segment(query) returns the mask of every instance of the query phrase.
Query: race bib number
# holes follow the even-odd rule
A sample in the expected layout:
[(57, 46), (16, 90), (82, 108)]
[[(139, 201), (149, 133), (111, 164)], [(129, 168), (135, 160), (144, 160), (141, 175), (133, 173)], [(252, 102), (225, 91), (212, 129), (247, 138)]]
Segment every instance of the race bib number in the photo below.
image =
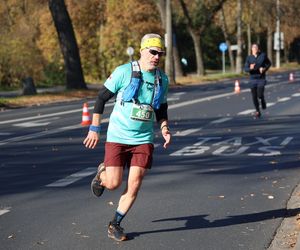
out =
[(144, 104), (133, 104), (132, 107), (131, 114), (130, 118), (135, 120), (144, 121), (151, 121), (152, 119), (153, 113), (153, 109), (150, 105)]

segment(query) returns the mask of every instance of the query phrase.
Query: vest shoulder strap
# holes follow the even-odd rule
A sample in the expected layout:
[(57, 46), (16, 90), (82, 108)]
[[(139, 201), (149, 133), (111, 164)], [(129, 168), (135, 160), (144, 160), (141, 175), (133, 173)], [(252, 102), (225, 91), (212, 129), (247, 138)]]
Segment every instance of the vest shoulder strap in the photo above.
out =
[(140, 67), (137, 61), (133, 61), (132, 63), (131, 61), (131, 67), (132, 69), (130, 82), (125, 89), (122, 96), (122, 101), (128, 102), (133, 101), (137, 98), (139, 88), (142, 80), (141, 77), (141, 72)]
[(136, 61), (132, 61), (131, 64), (132, 71), (131, 78), (141, 78), (141, 70), (138, 62)]

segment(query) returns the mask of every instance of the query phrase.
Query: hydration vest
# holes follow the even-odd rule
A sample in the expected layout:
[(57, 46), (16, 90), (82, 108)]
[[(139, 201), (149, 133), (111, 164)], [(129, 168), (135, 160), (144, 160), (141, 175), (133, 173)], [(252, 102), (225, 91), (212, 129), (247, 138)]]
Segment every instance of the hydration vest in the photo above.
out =
[[(140, 86), (142, 82), (142, 74), (140, 68), (140, 67), (137, 61), (132, 61), (131, 64), (132, 71), (130, 83), (129, 84), (125, 89), (122, 95), (122, 102), (129, 102), (134, 101), (132, 102), (137, 103), (138, 94)], [(155, 75), (154, 90), (152, 101), (153, 102), (149, 104), (155, 109), (159, 109), (160, 105), (160, 100), (163, 93), (162, 81), (160, 71), (159, 69), (156, 69)]]

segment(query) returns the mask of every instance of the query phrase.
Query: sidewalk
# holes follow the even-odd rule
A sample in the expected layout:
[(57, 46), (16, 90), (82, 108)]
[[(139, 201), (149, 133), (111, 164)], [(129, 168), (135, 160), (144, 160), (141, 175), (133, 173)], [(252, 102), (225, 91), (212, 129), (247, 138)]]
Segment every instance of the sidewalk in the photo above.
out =
[[(297, 185), (292, 194), (290, 199), (287, 204), (287, 216), (283, 220), (276, 232), (276, 234), (268, 250), (300, 250), (300, 216), (299, 212), (297, 212), (300, 208), (300, 184)], [(290, 213), (290, 218), (289, 216)]]

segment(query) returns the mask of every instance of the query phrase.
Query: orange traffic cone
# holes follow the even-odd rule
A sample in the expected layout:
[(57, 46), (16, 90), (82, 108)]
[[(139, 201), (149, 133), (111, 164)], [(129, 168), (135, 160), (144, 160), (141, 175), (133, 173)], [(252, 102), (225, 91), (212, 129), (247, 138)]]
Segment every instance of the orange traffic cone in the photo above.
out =
[(289, 75), (289, 81), (294, 81), (294, 75), (295, 74), (291, 73)]
[(235, 81), (235, 85), (234, 92), (236, 93), (240, 93), (240, 88), (239, 81), (237, 80)]
[(82, 120), (81, 125), (84, 126), (90, 125), (91, 123), (90, 117), (88, 109), (88, 105), (89, 104), (85, 103), (84, 102), (83, 107)]

